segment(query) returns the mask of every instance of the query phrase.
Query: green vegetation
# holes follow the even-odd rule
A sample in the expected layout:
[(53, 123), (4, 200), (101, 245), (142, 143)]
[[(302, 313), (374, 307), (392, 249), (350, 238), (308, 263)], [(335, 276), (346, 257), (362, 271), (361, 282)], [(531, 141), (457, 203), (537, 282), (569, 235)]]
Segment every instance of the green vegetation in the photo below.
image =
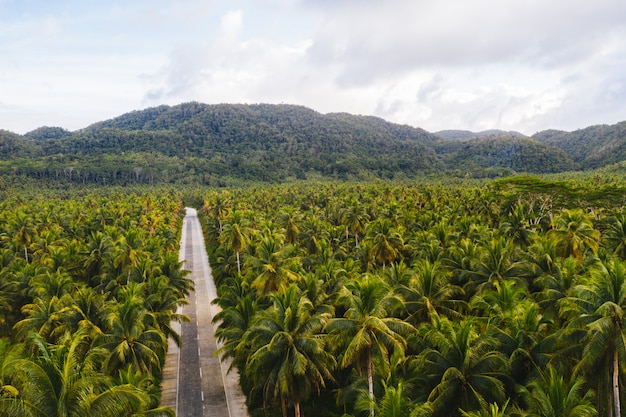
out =
[(253, 416), (315, 415), (336, 416), (574, 416), (617, 415), (624, 399), (626, 279), (626, 243), (623, 181), (594, 177), (573, 181), (515, 177), (479, 186), (306, 183), (204, 192), (203, 218), (212, 266), (219, 293), (218, 337), (224, 342), (223, 353), (237, 365)]
[(57, 127), (41, 127), (23, 136), (0, 130), (0, 175), (18, 175), (64, 183), (112, 185), (185, 183), (216, 186), (241, 185), (248, 181), (275, 182), (298, 179), (399, 180), (442, 176), (492, 178), (522, 173), (554, 173), (601, 167), (626, 159), (623, 123), (614, 126), (594, 127), (571, 133), (549, 131), (537, 133), (532, 139), (515, 132), (488, 131), (477, 133), (458, 131), (444, 131), (438, 136), (418, 128), (390, 123), (379, 118), (341, 113), (321, 114), (302, 106), (258, 104), (254, 105), (207, 105), (193, 102), (170, 107), (163, 106), (136, 111), (71, 132)]
[[(172, 415), (174, 411), (160, 406), (160, 385), (168, 338), (181, 342), (170, 322), (189, 319), (175, 313), (193, 287), (177, 260), (184, 205), (199, 207), (222, 310), (215, 318), (223, 353), (237, 367), (252, 416), (409, 416), (413, 417), (540, 416), (621, 416), (626, 378), (626, 199), (623, 124), (572, 132), (541, 132), (531, 139), (509, 132), (486, 132), (475, 138), (463, 139), (469, 132), (448, 132), (452, 140), (371, 117), (318, 113), (302, 107), (285, 105), (207, 105), (191, 103), (136, 111), (76, 132), (45, 126), (23, 136), (0, 130), (0, 416)], [(572, 171), (603, 166), (592, 173)], [(543, 173), (542, 177), (512, 174)]]
[(622, 122), (614, 125), (603, 125), (593, 126), (572, 132), (566, 132), (554, 130), (548, 130), (536, 133), (533, 138), (540, 142), (557, 147), (568, 153), (581, 169), (590, 169), (597, 168), (622, 161), (626, 159), (626, 122)]
[(160, 384), (168, 337), (180, 341), (170, 323), (188, 319), (175, 313), (193, 287), (178, 261), (182, 205), (180, 195), (170, 191), (129, 193), (111, 189), (48, 191), (33, 189), (34, 197), (11, 187), (0, 204), (0, 416), (172, 416), (174, 411), (160, 406)]

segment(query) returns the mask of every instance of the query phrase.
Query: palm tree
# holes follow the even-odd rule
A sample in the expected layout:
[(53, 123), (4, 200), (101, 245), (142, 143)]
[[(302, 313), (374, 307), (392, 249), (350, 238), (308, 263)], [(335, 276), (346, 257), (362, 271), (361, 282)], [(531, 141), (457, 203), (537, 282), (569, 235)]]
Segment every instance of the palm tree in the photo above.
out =
[(540, 380), (535, 381), (529, 385), (526, 396), (528, 404), (530, 405), (530, 412), (529, 417), (594, 417), (598, 414), (591, 401), (593, 396), (591, 391), (583, 392), (585, 386), (583, 378), (579, 376), (568, 381), (565, 380), (563, 376), (559, 374), (555, 368), (550, 366)]
[(461, 410), (462, 417), (507, 417), (510, 415), (506, 412), (509, 403), (508, 399), (501, 408), (497, 403), (490, 403), (488, 409), (483, 408), (479, 410), (473, 411), (468, 412)]
[(613, 219), (611, 219), (609, 226), (606, 232), (605, 240), (609, 249), (622, 260), (626, 260), (626, 213), (622, 212), (615, 215)]
[(326, 328), (341, 353), (341, 366), (345, 368), (356, 363), (359, 372), (363, 374), (364, 368), (367, 377), (369, 398), (371, 403), (370, 416), (374, 415), (374, 354), (388, 367), (390, 352), (397, 351), (403, 353), (406, 346), (405, 335), (415, 330), (411, 325), (391, 315), (401, 306), (401, 300), (390, 292), (390, 288), (377, 276), (365, 275), (363, 278), (347, 284), (345, 289), (337, 301), (346, 308), (344, 317), (331, 319)]
[[(109, 236), (99, 231), (92, 231), (88, 238), (87, 247), (83, 253), (82, 265), (86, 274), (85, 279), (93, 285), (99, 285), (101, 288), (102, 293), (104, 291), (103, 278), (107, 264), (112, 252), (113, 244)], [(96, 280), (100, 280), (96, 284)]]
[(343, 213), (343, 221), (346, 229), (346, 240), (348, 240), (351, 232), (354, 236), (355, 242), (355, 246), (359, 247), (359, 234), (364, 231), (369, 220), (369, 216), (363, 204), (360, 204), (356, 201), (352, 201)]
[(5, 411), (18, 411), (17, 415), (39, 417), (47, 416), (68, 417), (92, 415), (97, 416), (117, 416), (143, 412), (148, 402), (147, 394), (138, 389), (125, 385), (115, 385), (112, 379), (97, 372), (101, 360), (102, 352), (98, 349), (87, 349), (88, 336), (80, 332), (70, 336), (64, 344), (51, 346), (38, 336), (34, 336), (33, 343), (38, 348), (34, 357), (11, 360), (6, 366), (10, 369), (12, 382), (19, 394), (0, 402), (0, 415)]
[(228, 358), (233, 358), (233, 363), (240, 370), (244, 370), (249, 351), (248, 347), (243, 342), (243, 338), (246, 332), (250, 327), (259, 307), (257, 301), (252, 294), (248, 293), (248, 287), (242, 288), (244, 284), (233, 278), (231, 278), (224, 283), (225, 289), (216, 301), (220, 305), (221, 309), (213, 318), (213, 323), (218, 326), (215, 331), (215, 336), (222, 346), (218, 351), (224, 361)]
[(130, 282), (131, 268), (137, 266), (143, 258), (147, 257), (149, 255), (143, 250), (144, 234), (140, 229), (132, 228), (132, 227), (114, 243), (113, 254), (113, 265), (121, 276), (125, 270), (127, 274), (126, 283)]
[(431, 347), (423, 351), (418, 359), (421, 363), (422, 371), (435, 383), (427, 399), (432, 405), (436, 416), (445, 416), (458, 415), (459, 410), (470, 411), (486, 407), (490, 403), (502, 403), (504, 399), (504, 382), (507, 378), (507, 358), (497, 350), (497, 340), (488, 333), (479, 331), (472, 319), (466, 319), (457, 324), (445, 318), (439, 319), (435, 317), (433, 321), (433, 328), (426, 333), (424, 339)]
[[(623, 330), (626, 324), (626, 266), (618, 260), (601, 261), (592, 271), (588, 281), (575, 287), (572, 291), (572, 295), (562, 300), (561, 309), (562, 315), (570, 319), (570, 327), (585, 327), (588, 331), (582, 357), (575, 370), (579, 374), (583, 374), (592, 377), (599, 370), (603, 370), (598, 375), (600, 387), (606, 384), (612, 386), (612, 395), (607, 395), (606, 402), (606, 409), (614, 412), (613, 416), (620, 416), (621, 410), (620, 397), (620, 365), (626, 358), (626, 340)], [(598, 409), (605, 409), (600, 402)]]
[(408, 321), (417, 324), (431, 321), (431, 316), (442, 314), (449, 317), (459, 317), (465, 303), (457, 297), (463, 295), (463, 289), (450, 283), (451, 275), (440, 262), (434, 262), (424, 259), (415, 263), (413, 270), (413, 277), (407, 284), (396, 287), (396, 291), (403, 297), (408, 315)]
[(242, 217), (240, 212), (235, 211), (230, 221), (224, 224), (222, 233), (220, 235), (220, 239), (221, 243), (226, 245), (228, 249), (236, 253), (237, 267), (238, 273), (241, 273), (240, 253), (244, 250), (249, 241), (248, 235), (250, 231), (242, 222)]
[(283, 294), (271, 294), (273, 306), (258, 317), (246, 333), (245, 338), (254, 353), (248, 359), (245, 371), (253, 380), (257, 387), (262, 387), (265, 400), (279, 400), (284, 417), (286, 417), (287, 402), (293, 403), (296, 417), (301, 417), (301, 403), (306, 400), (313, 391), (320, 392), (332, 378), (331, 372), (336, 363), (334, 357), (326, 351), (324, 339), (320, 335), (324, 323), (323, 316), (312, 314), (313, 306), (307, 298), (302, 296), (295, 285), (290, 285)]
[[(408, 417), (411, 413), (413, 407), (412, 406), (411, 401), (406, 392), (405, 386), (401, 380), (396, 386), (387, 385), (387, 384), (383, 382), (383, 394), (381, 399), (376, 403), (375, 410), (375, 415), (379, 417)], [(361, 407), (364, 411), (369, 410), (370, 401), (368, 397), (365, 401), (357, 401), (356, 406), (357, 411)]]
[(150, 326), (150, 322), (155, 322), (154, 316), (143, 307), (143, 299), (130, 296), (124, 300), (113, 305), (106, 318), (108, 328), (98, 341), (99, 346), (107, 350), (108, 354), (104, 365), (108, 372), (112, 373), (117, 369), (132, 365), (133, 370), (140, 370), (146, 373), (153, 374), (160, 371), (161, 363), (167, 343), (165, 336), (160, 330)]
[(37, 233), (31, 217), (27, 214), (21, 211), (16, 213), (10, 226), (10, 229), (13, 233), (13, 240), (17, 245), (22, 247), (24, 255), (24, 259), (29, 262), (28, 248)]
[(567, 209), (554, 219), (552, 224), (553, 228), (548, 233), (556, 238), (558, 242), (561, 255), (565, 257), (572, 256), (581, 262), (585, 253), (590, 252), (596, 255), (600, 240), (600, 232), (594, 228), (591, 216), (580, 209), (569, 210)]
[(473, 267), (472, 279), (470, 282), (470, 287), (477, 286), (479, 290), (490, 287), (496, 282), (501, 282), (507, 279), (513, 279), (524, 285), (525, 281), (522, 278), (525, 271), (524, 264), (519, 258), (516, 248), (512, 242), (501, 237), (492, 239), (480, 252), (476, 263)]
[(529, 222), (526, 212), (530, 208), (525, 204), (518, 204), (513, 207), (513, 208), (507, 217), (500, 222), (500, 230), (517, 245), (524, 248), (530, 244), (534, 231)]
[(294, 271), (297, 266), (298, 259), (293, 254), (294, 248), (290, 245), (283, 246), (280, 237), (276, 235), (265, 234), (256, 247), (255, 255), (247, 258), (246, 264), (249, 269), (251, 278), (251, 287), (256, 289), (260, 295), (266, 295), (271, 292), (276, 291), (283, 291), (293, 282), (298, 278), (298, 274)]
[(387, 263), (393, 263), (400, 255), (400, 251), (403, 247), (404, 243), (400, 234), (397, 230), (393, 229), (390, 219), (379, 219), (369, 224), (366, 230), (367, 237), (372, 243), (370, 255), (385, 268)]

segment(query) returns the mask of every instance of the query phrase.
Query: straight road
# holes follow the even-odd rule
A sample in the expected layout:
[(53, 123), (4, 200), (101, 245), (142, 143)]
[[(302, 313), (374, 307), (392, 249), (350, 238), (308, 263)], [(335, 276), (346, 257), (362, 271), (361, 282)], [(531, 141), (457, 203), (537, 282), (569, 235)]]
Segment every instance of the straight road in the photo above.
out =
[(182, 347), (180, 351), (170, 339), (164, 371), (162, 404), (175, 408), (177, 417), (248, 417), (244, 396), (239, 384), (239, 375), (235, 369), (227, 373), (229, 363), (222, 363), (214, 352), (220, 347), (214, 336), (213, 316), (219, 312), (219, 306), (210, 304), (217, 296), (205, 246), (200, 223), (195, 209), (187, 208), (183, 226), (180, 254), (180, 260), (184, 262), (184, 269), (191, 271), (190, 277), (195, 281), (195, 291), (188, 296), (189, 304), (182, 307), (182, 313), (191, 316), (191, 323), (184, 323), (177, 328), (182, 337)]

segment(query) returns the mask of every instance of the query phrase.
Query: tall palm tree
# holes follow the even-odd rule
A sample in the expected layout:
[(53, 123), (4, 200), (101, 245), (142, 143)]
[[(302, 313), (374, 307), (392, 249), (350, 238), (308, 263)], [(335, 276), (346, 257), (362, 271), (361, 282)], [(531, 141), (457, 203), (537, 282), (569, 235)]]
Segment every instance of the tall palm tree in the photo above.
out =
[(554, 219), (552, 224), (553, 228), (548, 233), (556, 238), (558, 242), (561, 255), (565, 257), (572, 256), (581, 262), (586, 252), (590, 252), (593, 254), (597, 253), (600, 240), (600, 232), (594, 228), (591, 215), (586, 213), (581, 209), (576, 209), (570, 210), (566, 209), (558, 216)]
[(497, 350), (497, 340), (488, 333), (479, 331), (473, 319), (466, 319), (459, 323), (452, 322), (445, 318), (439, 319), (435, 317), (433, 321), (433, 328), (426, 333), (425, 340), (431, 347), (423, 351), (419, 358), (422, 370), (434, 385), (427, 399), (432, 405), (436, 416), (449, 416), (458, 415), (459, 410), (470, 411), (486, 407), (490, 403), (502, 403), (504, 399), (504, 382), (507, 378), (507, 361), (505, 356)]
[(408, 321), (416, 325), (430, 321), (432, 315), (442, 314), (449, 317), (458, 317), (465, 304), (459, 297), (463, 295), (463, 289), (450, 283), (451, 275), (440, 262), (434, 262), (424, 259), (415, 263), (413, 270), (413, 276), (407, 285), (396, 286), (396, 290), (403, 297), (408, 315)]
[(351, 232), (354, 236), (355, 244), (357, 248), (359, 245), (359, 234), (363, 233), (369, 221), (370, 217), (365, 209), (365, 205), (360, 204), (356, 201), (352, 201), (344, 211), (343, 216), (343, 220), (345, 227), (347, 241)]
[(222, 359), (231, 358), (239, 370), (244, 370), (249, 351), (243, 340), (245, 334), (250, 327), (259, 308), (258, 303), (253, 294), (247, 293), (236, 294), (231, 290), (242, 284), (231, 278), (225, 285), (227, 289), (221, 294), (217, 301), (222, 309), (213, 317), (213, 323), (218, 326), (215, 331), (215, 336), (222, 346), (219, 350)]
[[(617, 259), (603, 261), (590, 271), (591, 275), (586, 282), (575, 287), (572, 291), (572, 295), (562, 300), (561, 307), (562, 315), (570, 319), (571, 327), (585, 327), (588, 331), (584, 346), (582, 357), (575, 370), (578, 373), (590, 377), (598, 376), (600, 386), (605, 384), (612, 386), (612, 393), (605, 399), (606, 409), (613, 412), (615, 416), (621, 416), (620, 389), (620, 373), (621, 365), (626, 359), (626, 338), (623, 331), (626, 326), (626, 266)], [(603, 410), (605, 405), (600, 403), (598, 409)]]
[(112, 379), (97, 372), (103, 354), (98, 348), (86, 349), (87, 336), (80, 332), (69, 337), (66, 342), (60, 345), (49, 345), (39, 337), (35, 336), (33, 341), (37, 348), (34, 357), (12, 360), (8, 365), (13, 383), (19, 394), (0, 403), (0, 415), (5, 411), (18, 411), (18, 415), (28, 417), (48, 417), (110, 416), (110, 417), (142, 412), (146, 407), (148, 400), (147, 395), (139, 389), (125, 385), (115, 385)]
[(255, 255), (246, 259), (246, 265), (249, 269), (251, 278), (251, 287), (257, 290), (259, 294), (266, 295), (271, 292), (278, 291), (283, 291), (289, 286), (291, 282), (295, 282), (299, 275), (296, 271), (298, 258), (294, 256), (294, 248), (290, 245), (282, 245), (282, 241), (279, 236), (270, 234), (264, 234), (256, 247)]
[(390, 353), (396, 351), (403, 353), (406, 346), (405, 336), (410, 332), (415, 330), (411, 325), (393, 316), (394, 312), (402, 305), (401, 300), (391, 292), (389, 287), (377, 276), (366, 275), (361, 279), (348, 283), (339, 298), (338, 302), (345, 307), (344, 317), (332, 319), (325, 327), (339, 349), (341, 356), (341, 366), (346, 367), (355, 364), (361, 374), (365, 372), (368, 384), (368, 393), (371, 405), (370, 410), (370, 416), (374, 415), (374, 355), (378, 357), (382, 363), (388, 366)]
[(579, 376), (568, 381), (564, 379), (563, 375), (559, 374), (555, 368), (550, 366), (541, 378), (530, 384), (526, 395), (530, 408), (529, 417), (594, 417), (598, 414), (595, 408), (592, 404), (592, 392), (585, 389), (584, 379)]
[(400, 251), (404, 244), (402, 237), (398, 231), (394, 229), (389, 219), (377, 219), (368, 225), (366, 231), (367, 237), (372, 243), (370, 255), (384, 267), (393, 262), (400, 256)]
[(233, 214), (232, 219), (224, 224), (222, 233), (220, 235), (220, 239), (221, 243), (226, 245), (229, 250), (234, 251), (236, 255), (237, 267), (238, 273), (241, 273), (240, 253), (244, 250), (249, 241), (249, 235), (250, 231), (243, 222), (242, 214), (236, 211)]
[(293, 403), (295, 413), (295, 417), (301, 417), (301, 404), (315, 391), (319, 394), (320, 390), (326, 386), (326, 381), (332, 381), (332, 370), (336, 363), (334, 357), (325, 350), (325, 343), (320, 334), (324, 323), (322, 316), (313, 314), (313, 306), (307, 298), (301, 295), (297, 287), (293, 284), (286, 289), (285, 294), (275, 294), (271, 296), (273, 306), (258, 317), (246, 333), (245, 337), (253, 352), (247, 362), (245, 371), (254, 381), (256, 386), (262, 388), (266, 400), (279, 400), (284, 417), (288, 414), (286, 412), (287, 402)]
[(615, 215), (611, 220), (605, 236), (605, 240), (609, 249), (622, 260), (626, 260), (626, 212), (622, 212)]
[(107, 315), (106, 320), (108, 327), (103, 335), (98, 339), (97, 344), (107, 351), (107, 358), (104, 365), (108, 372), (112, 373), (117, 369), (132, 365), (132, 370), (139, 370), (151, 374), (159, 373), (167, 342), (165, 336), (162, 331), (151, 326), (150, 323), (155, 321), (153, 315), (144, 308), (142, 299), (135, 297), (129, 297), (126, 299), (113, 305)]
[(36, 228), (31, 217), (27, 214), (20, 211), (14, 216), (10, 225), (10, 229), (13, 234), (13, 241), (23, 249), (24, 259), (29, 263), (29, 254), (28, 249), (36, 234)]
[(99, 285), (102, 293), (104, 291), (103, 278), (108, 261), (110, 258), (113, 246), (113, 243), (110, 237), (100, 231), (92, 231), (88, 237), (87, 246), (83, 253), (82, 264), (84, 270), (86, 282), (89, 282), (93, 285)]
[(479, 257), (473, 267), (473, 272), (471, 275), (470, 288), (475, 286), (479, 289), (492, 287), (495, 282), (501, 282), (507, 279), (513, 279), (517, 281), (521, 284), (525, 284), (525, 280), (523, 280), (523, 274), (526, 270), (516, 248), (511, 241), (507, 240), (502, 237), (491, 239), (491, 241), (479, 251)]

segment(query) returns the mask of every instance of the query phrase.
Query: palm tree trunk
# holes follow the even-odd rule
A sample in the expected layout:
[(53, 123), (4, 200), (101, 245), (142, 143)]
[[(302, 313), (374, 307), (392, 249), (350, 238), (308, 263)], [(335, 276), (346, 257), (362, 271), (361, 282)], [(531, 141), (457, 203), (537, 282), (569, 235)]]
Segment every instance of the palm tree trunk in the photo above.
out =
[(295, 417), (301, 417), (300, 404), (301, 403), (297, 402), (294, 404), (295, 412)]
[(240, 256), (238, 251), (237, 250), (236, 255), (237, 263), (238, 273), (241, 274), (240, 260)]
[(613, 396), (614, 404), (615, 416), (621, 416), (620, 398), (619, 383), (619, 362), (618, 351), (616, 348), (614, 352), (613, 363)]
[(281, 405), (282, 413), (283, 417), (287, 417), (287, 413), (285, 401), (285, 398), (281, 396)]
[(25, 259), (27, 263), (29, 262), (28, 251), (27, 245), (25, 243), (23, 246)]
[(374, 402), (373, 379), (373, 370), (372, 349), (370, 345), (368, 348), (368, 361), (367, 365), (368, 377), (368, 385), (370, 405), (370, 417), (374, 417)]

